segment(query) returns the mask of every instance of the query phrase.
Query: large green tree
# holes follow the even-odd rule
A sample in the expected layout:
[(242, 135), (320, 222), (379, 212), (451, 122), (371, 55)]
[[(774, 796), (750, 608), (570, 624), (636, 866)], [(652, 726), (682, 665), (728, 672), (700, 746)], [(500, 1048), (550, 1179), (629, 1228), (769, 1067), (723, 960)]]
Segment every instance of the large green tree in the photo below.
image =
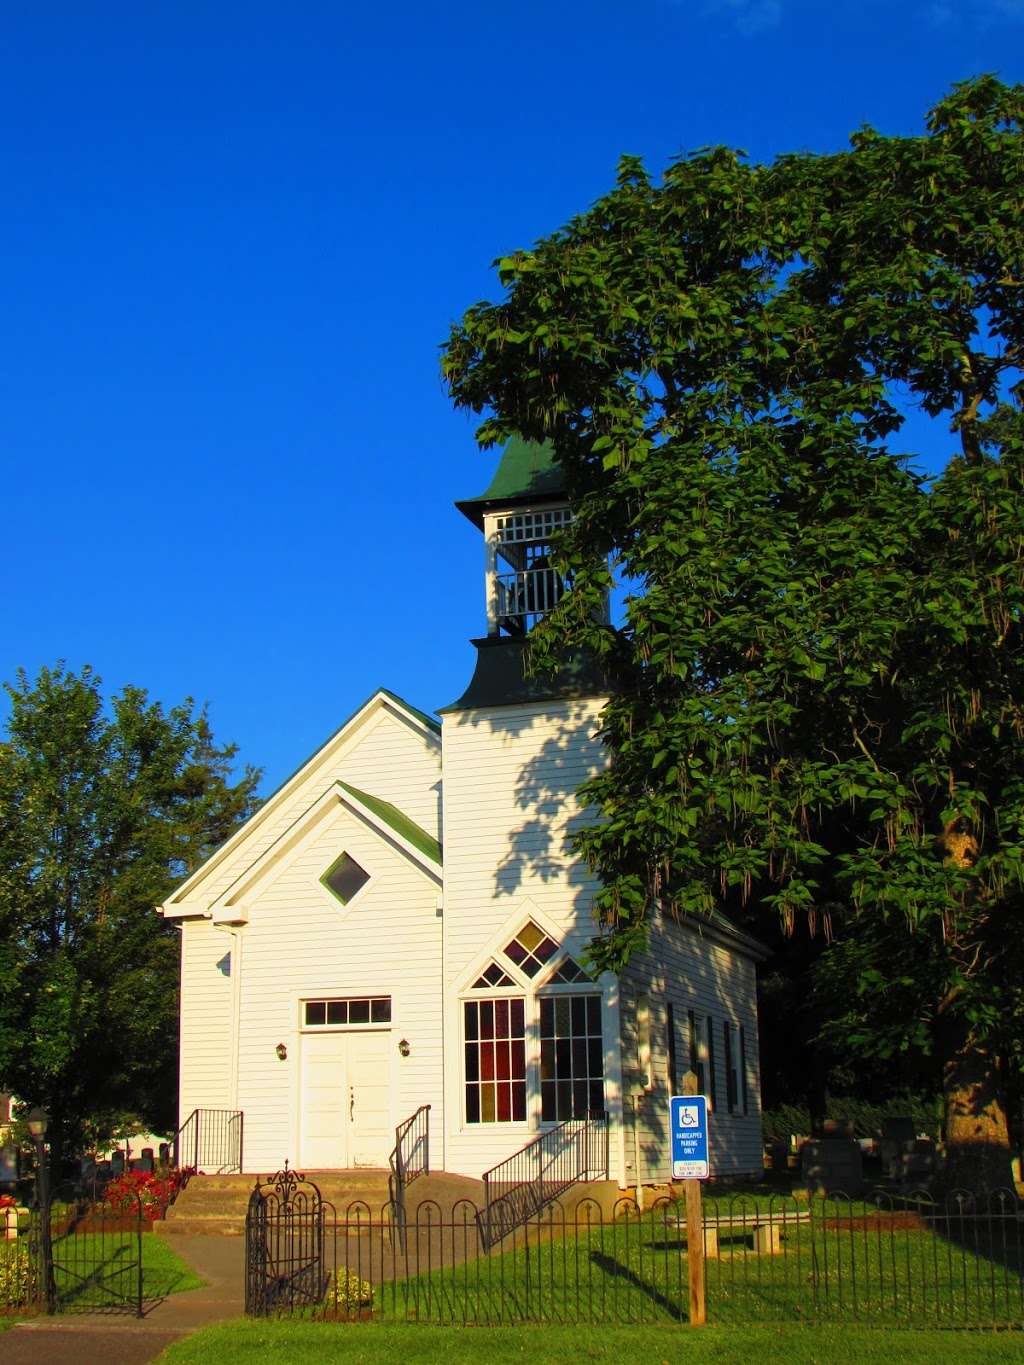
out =
[(0, 745), (0, 1087), (49, 1110), (53, 1150), (62, 1157), (80, 1150), (88, 1135), (102, 1137), (123, 1113), (135, 1114), (161, 1131), (174, 1119), (176, 1085), (178, 943), (175, 931), (152, 911), (176, 881), (197, 865), (253, 811), (258, 774), (251, 768), (232, 781), (234, 747), (216, 745), (205, 712), (188, 702), (166, 710), (136, 687), (127, 687), (105, 706), (99, 679), (88, 667), (78, 674), (59, 667), (7, 686), (11, 706), (6, 738)]
[[(615, 189), (553, 236), (497, 262), (505, 297), (473, 306), (450, 334), (443, 365), (456, 404), (483, 414), (483, 445), (516, 433), (554, 444), (576, 511), (559, 553), (571, 590), (534, 636), (538, 667), (568, 644), (592, 648), (607, 667), (614, 692), (602, 718), (610, 765), (584, 789), (598, 816), (577, 843), (603, 881), (593, 958), (614, 969), (644, 940), (649, 907), (657, 900), (679, 912), (771, 913), (836, 941), (830, 965), (844, 964), (846, 1045), (876, 1056), (929, 1048), (944, 1066), (951, 1175), (991, 1181), (1008, 1178), (1006, 1115), (998, 1061), (1020, 1064), (1024, 1034), (1022, 610), (1024, 606), (1024, 413), (1024, 90), (984, 77), (957, 87), (929, 115), (921, 136), (888, 137), (864, 128), (835, 156), (791, 155), (763, 167), (720, 147), (674, 162), (656, 183), (634, 157), (623, 160)], [(942, 472), (925, 480), (899, 445), (906, 412), (917, 407), (948, 435)], [(621, 621), (607, 625), (599, 606), (616, 576), (628, 592)]]

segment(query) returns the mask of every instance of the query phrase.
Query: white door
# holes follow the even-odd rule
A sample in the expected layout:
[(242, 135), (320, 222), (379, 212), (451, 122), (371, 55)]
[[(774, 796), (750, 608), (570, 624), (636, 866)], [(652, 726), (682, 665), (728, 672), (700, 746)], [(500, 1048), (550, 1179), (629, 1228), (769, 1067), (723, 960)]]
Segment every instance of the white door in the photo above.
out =
[(302, 1040), (301, 1163), (305, 1170), (343, 1169), (355, 1166), (386, 1166), (391, 1146), (390, 1079), (389, 1075), (390, 1033), (386, 1031), (305, 1033)]

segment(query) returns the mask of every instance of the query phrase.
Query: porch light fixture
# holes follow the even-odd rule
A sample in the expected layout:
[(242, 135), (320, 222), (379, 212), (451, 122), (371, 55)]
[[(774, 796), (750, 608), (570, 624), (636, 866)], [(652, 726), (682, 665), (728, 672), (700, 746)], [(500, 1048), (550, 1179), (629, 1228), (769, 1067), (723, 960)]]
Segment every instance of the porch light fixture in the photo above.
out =
[(404, 1038), (398, 1042), (398, 1049), (402, 1057), (406, 1057), (410, 1055), (411, 1049), (409, 1042)]
[(287, 1058), (287, 1047), (283, 1042), (279, 1042), (276, 1046), (276, 1055), (280, 1061), (285, 1061)]

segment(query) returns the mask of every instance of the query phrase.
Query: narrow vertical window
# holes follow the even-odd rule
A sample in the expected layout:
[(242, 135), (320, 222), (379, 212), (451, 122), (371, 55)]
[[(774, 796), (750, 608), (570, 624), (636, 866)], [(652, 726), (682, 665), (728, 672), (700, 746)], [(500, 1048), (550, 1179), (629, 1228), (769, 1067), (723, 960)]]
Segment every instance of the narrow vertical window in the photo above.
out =
[(723, 1021), (723, 1045), (726, 1073), (726, 1087), (727, 1109), (730, 1114), (735, 1112), (737, 1105), (737, 1082), (733, 1041), (733, 1025), (728, 1021)]
[(651, 1067), (651, 1026), (649, 997), (645, 994), (636, 996), (637, 1059), (640, 1087), (645, 1090), (651, 1089), (652, 1082)]
[(705, 1085), (705, 1066), (700, 1054), (700, 1044), (696, 1012), (688, 1009), (689, 1068), (697, 1077), (698, 1094), (706, 1094)]
[(670, 1094), (675, 1095), (678, 1091), (678, 1079), (674, 1011), (673, 1004), (668, 1001), (666, 1011), (666, 1033), (668, 1082)]
[(713, 1017), (709, 1015), (707, 1021), (708, 1069), (708, 1092), (709, 1106), (713, 1111), (716, 1107), (717, 1095)]
[(749, 1112), (746, 1047), (745, 1042), (745, 1028), (741, 1024), (739, 1031), (740, 1089), (742, 1113), (746, 1116)]

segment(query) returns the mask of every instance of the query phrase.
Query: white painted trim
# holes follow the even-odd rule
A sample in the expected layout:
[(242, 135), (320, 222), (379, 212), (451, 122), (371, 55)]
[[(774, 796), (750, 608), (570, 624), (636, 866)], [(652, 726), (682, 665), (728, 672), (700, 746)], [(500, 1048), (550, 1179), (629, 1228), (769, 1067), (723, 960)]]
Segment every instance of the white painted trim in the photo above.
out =
[[(215, 923), (245, 923), (248, 919), (247, 898), (269, 870), (283, 872), (300, 853), (303, 843), (336, 806), (346, 807), (373, 830), (381, 839), (397, 848), (437, 886), (443, 884), (441, 867), (379, 817), (368, 807), (335, 781), (284, 830), (212, 903), (211, 909)], [(168, 917), (174, 918), (181, 914), (195, 915), (195, 906), (179, 911), (165, 911)], [(336, 909), (347, 910), (326, 888), (322, 888)]]
[(426, 739), (440, 748), (441, 735), (397, 699), (380, 688), (280, 787), (275, 791), (253, 816), (177, 887), (164, 903), (155, 907), (160, 914), (169, 918), (197, 914), (197, 908), (183, 903), (219, 865), (258, 829), (306, 782), (312, 772), (340, 749), (380, 711), (389, 711), (421, 733)]

